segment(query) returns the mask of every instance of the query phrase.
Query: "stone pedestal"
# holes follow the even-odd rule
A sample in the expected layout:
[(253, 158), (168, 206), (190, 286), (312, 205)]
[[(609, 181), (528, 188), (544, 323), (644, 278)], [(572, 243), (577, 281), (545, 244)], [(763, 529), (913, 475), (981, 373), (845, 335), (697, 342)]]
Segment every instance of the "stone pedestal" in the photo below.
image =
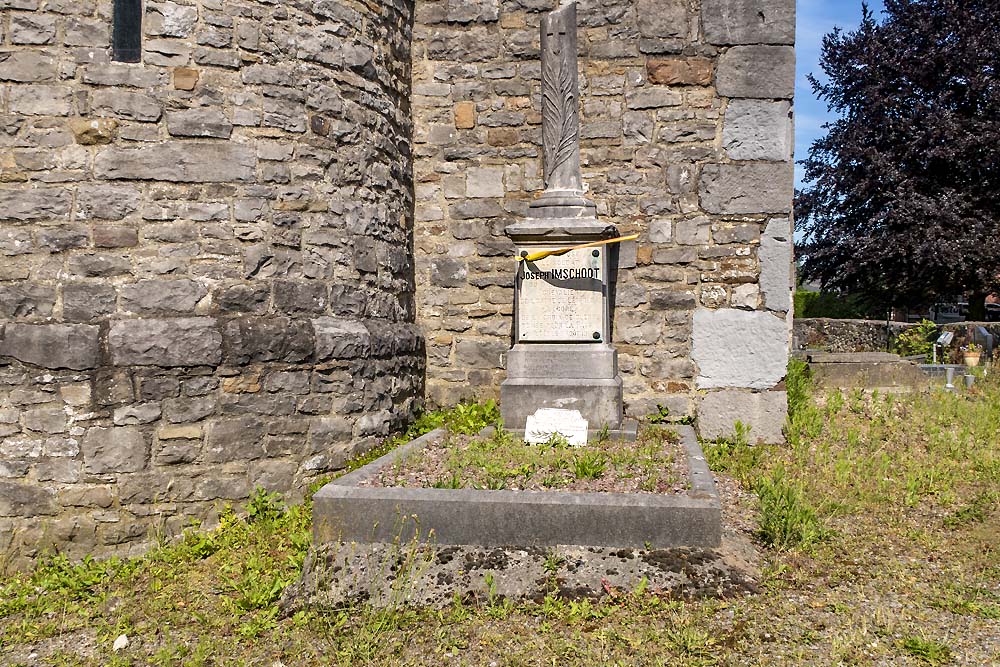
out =
[[(513, 336), (514, 344), (507, 357), (507, 379), (501, 384), (501, 409), (505, 427), (514, 430), (524, 430), (527, 417), (540, 408), (578, 409), (594, 431), (606, 426), (613, 432), (622, 428), (622, 381), (618, 371), (617, 353), (611, 345), (609, 294), (612, 279), (608, 246), (601, 246), (551, 256), (535, 261), (518, 260), (516, 270)], [(587, 206), (571, 205), (562, 209), (569, 214), (580, 212), (584, 217), (533, 217), (508, 227), (506, 233), (515, 243), (521, 257), (541, 251), (562, 248), (619, 236), (615, 227), (600, 223)], [(531, 213), (545, 215), (559, 210), (543, 198)]]

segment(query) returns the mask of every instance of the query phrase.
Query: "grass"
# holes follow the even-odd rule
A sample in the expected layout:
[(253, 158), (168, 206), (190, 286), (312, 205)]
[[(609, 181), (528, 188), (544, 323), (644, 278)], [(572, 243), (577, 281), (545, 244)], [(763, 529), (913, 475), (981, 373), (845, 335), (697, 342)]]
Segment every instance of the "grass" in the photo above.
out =
[[(31, 572), (6, 577), (0, 584), (0, 664), (63, 665), (442, 665), (851, 665), (1000, 665), (1000, 451), (1000, 383), (991, 373), (971, 393), (894, 396), (859, 391), (819, 395), (806, 386), (789, 423), (786, 446), (749, 446), (746, 431), (705, 447), (711, 466), (746, 498), (732, 510), (753, 527), (764, 558), (760, 593), (731, 599), (679, 600), (645, 590), (610, 595), (599, 601), (547, 598), (518, 604), (497, 596), (476, 607), (457, 599), (444, 609), (372, 608), (362, 603), (334, 611), (307, 610), (283, 616), (277, 601), (284, 586), (298, 575), (309, 543), (310, 503), (288, 507), (273, 495), (258, 493), (244, 509), (224, 513), (217, 530), (192, 530), (141, 558), (72, 563), (56, 555)], [(129, 647), (115, 653), (111, 645), (120, 634), (129, 636)], [(438, 413), (424, 419), (423, 429), (448, 419)], [(567, 566), (553, 553), (551, 571)]]
[(466, 488), (497, 490), (516, 488), (562, 489), (589, 480), (621, 481), (643, 491), (662, 491), (676, 487), (681, 481), (674, 470), (675, 446), (679, 441), (677, 434), (668, 427), (650, 426), (644, 428), (636, 443), (598, 438), (584, 446), (573, 446), (561, 435), (555, 434), (542, 444), (528, 444), (498, 427), (489, 437), (463, 437), (453, 434), (441, 442), (406, 458), (387, 471), (386, 484), (394, 486), (415, 478), (420, 486), (451, 489)]

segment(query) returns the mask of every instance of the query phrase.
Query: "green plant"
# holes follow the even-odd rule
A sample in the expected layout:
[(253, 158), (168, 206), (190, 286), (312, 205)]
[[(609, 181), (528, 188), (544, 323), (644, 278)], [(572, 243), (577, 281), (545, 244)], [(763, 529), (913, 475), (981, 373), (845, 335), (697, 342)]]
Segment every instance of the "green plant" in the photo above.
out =
[(806, 547), (825, 538), (826, 532), (820, 522), (815, 510), (805, 500), (801, 485), (796, 484), (787, 479), (785, 468), (779, 464), (769, 476), (760, 478), (754, 486), (760, 502), (759, 535), (767, 545), (780, 549), (785, 549)]
[(734, 425), (734, 432), (732, 436), (712, 442), (703, 443), (703, 450), (710, 469), (721, 472), (728, 472), (745, 484), (750, 484), (753, 476), (761, 465), (761, 458), (763, 450), (759, 447), (751, 446), (749, 440), (750, 427), (738, 420)]
[(788, 410), (789, 419), (794, 419), (797, 413), (799, 413), (809, 400), (811, 387), (811, 381), (808, 364), (803, 360), (793, 357), (788, 360), (786, 379)]
[(597, 479), (604, 473), (606, 466), (606, 459), (602, 453), (594, 451), (585, 453), (574, 460), (573, 467), (573, 473), (577, 479)]
[(670, 421), (669, 409), (663, 405), (657, 404), (657, 413), (654, 413), (647, 416), (646, 419), (650, 424), (657, 424), (666, 423)]
[(935, 640), (920, 636), (910, 636), (900, 640), (900, 647), (907, 653), (919, 659), (926, 664), (934, 666), (946, 664), (951, 661), (952, 657), (950, 648), (946, 645)]
[(895, 340), (893, 348), (896, 353), (902, 356), (928, 355), (932, 352), (933, 344), (937, 331), (937, 325), (932, 321), (925, 319), (917, 324), (904, 330)]
[(442, 489), (460, 489), (463, 487), (463, 483), (461, 479), (461, 475), (455, 472), (452, 476), (437, 480), (433, 485), (433, 488)]
[(554, 575), (565, 562), (565, 558), (558, 554), (557, 552), (551, 550), (546, 553), (546, 557), (543, 566), (546, 572), (550, 575)]
[(285, 510), (280, 493), (269, 493), (261, 487), (257, 487), (247, 503), (246, 509), (248, 522), (267, 521), (273, 521), (281, 517)]
[(500, 418), (499, 408), (492, 398), (483, 403), (460, 403), (446, 413), (444, 422), (451, 432), (468, 435), (473, 435), (478, 433), (485, 427), (498, 422)]

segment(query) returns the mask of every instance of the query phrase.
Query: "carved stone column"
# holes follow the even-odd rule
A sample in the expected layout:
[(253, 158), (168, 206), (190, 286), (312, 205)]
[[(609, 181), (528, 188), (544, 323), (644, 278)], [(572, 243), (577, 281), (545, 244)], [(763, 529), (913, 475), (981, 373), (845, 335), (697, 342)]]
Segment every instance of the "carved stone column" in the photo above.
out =
[[(507, 428), (523, 430), (527, 416), (543, 406), (579, 410), (594, 431), (606, 426), (613, 431), (622, 429), (622, 381), (618, 371), (617, 354), (611, 344), (612, 300), (617, 246), (606, 246), (556, 254), (537, 261), (517, 261), (516, 269), (513, 344), (507, 358), (507, 379), (501, 384), (501, 408)], [(530, 206), (527, 218), (507, 227), (505, 232), (514, 242), (522, 258), (536, 251), (562, 248), (620, 235), (615, 227), (598, 221), (594, 203), (586, 198), (580, 166), (579, 85), (577, 67), (576, 3), (554, 10), (541, 21), (543, 145), (545, 190)]]

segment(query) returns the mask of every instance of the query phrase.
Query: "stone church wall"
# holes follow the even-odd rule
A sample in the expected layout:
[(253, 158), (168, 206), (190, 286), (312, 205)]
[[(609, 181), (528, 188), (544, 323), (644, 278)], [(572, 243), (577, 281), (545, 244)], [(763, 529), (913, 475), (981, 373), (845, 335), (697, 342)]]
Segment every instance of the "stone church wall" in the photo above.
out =
[(299, 489), (405, 422), (423, 393), (424, 344), (415, 328), (409, 92), (412, 3), (402, 0), (372, 3), (349, 0), (186, 0), (145, 2), (142, 63), (110, 62), (112, 3), (108, 0), (10, 0), (0, 3), (0, 535), (0, 550), (28, 556), (55, 542), (72, 555), (122, 553), (247, 497), (257, 484), (273, 490)]
[[(785, 411), (783, 386), (791, 329), (792, 100), (794, 88), (794, 0), (582, 0), (579, 4), (582, 165), (600, 219), (617, 225), (622, 234), (640, 233), (638, 244), (621, 247), (613, 337), (620, 356), (627, 412), (638, 417), (666, 407), (673, 416), (698, 414), (702, 432), (714, 436), (730, 432), (736, 418), (754, 426), (750, 437), (779, 440)], [(466, 396), (496, 396), (510, 339), (514, 261), (503, 227), (524, 214), (531, 199), (542, 190), (539, 20), (558, 0), (422, 0), (417, 6), (413, 53), (413, 82), (418, 320), (427, 336), (429, 401), (447, 404)]]

